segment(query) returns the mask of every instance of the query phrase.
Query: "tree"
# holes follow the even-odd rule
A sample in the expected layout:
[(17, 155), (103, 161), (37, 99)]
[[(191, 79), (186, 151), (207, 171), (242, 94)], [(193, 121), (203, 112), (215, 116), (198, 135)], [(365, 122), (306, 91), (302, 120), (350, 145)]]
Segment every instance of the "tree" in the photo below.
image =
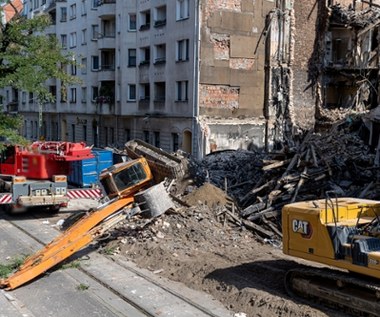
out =
[[(12, 18), (6, 23), (0, 23), (0, 88), (9, 87), (34, 93), (38, 103), (54, 102), (54, 97), (49, 90), (45, 83), (49, 79), (54, 78), (61, 81), (63, 86), (78, 82), (77, 78), (66, 73), (63, 66), (75, 63), (74, 57), (68, 53), (63, 55), (59, 43), (55, 36), (44, 34), (44, 30), (53, 22), (48, 14), (41, 14), (29, 19), (21, 14), (20, 9), (15, 6), (13, 0), (8, 0), (4, 2), (13, 8), (14, 14)], [(12, 131), (17, 131), (22, 125), (20, 118), (11, 118), (6, 124), (1, 118), (0, 125), (0, 137), (6, 127)], [(9, 139), (17, 140), (19, 138), (13, 137)]]

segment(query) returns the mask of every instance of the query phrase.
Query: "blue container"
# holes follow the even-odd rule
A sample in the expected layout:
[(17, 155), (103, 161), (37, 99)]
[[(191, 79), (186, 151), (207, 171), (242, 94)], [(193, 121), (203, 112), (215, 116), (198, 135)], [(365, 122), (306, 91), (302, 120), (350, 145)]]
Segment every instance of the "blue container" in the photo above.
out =
[(113, 154), (112, 150), (96, 149), (92, 149), (92, 153), (94, 154), (94, 158), (71, 162), (71, 171), (68, 177), (68, 182), (72, 185), (79, 187), (91, 187), (97, 184), (99, 180), (99, 175), (102, 170), (109, 167), (113, 165)]
[(113, 151), (111, 150), (97, 149), (93, 149), (92, 152), (94, 154), (97, 161), (97, 164), (96, 171), (99, 175), (101, 171), (113, 165)]

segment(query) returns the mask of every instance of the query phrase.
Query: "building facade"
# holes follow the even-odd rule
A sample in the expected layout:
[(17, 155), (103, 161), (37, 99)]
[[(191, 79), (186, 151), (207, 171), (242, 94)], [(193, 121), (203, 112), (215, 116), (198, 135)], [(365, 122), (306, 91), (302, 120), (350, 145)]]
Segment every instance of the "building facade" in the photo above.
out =
[[(277, 72), (286, 73), (291, 49), (290, 22), (292, 17), (292, 1), (256, 0), (202, 0), (140, 0), (128, 1), (106, 0), (29, 0), (24, 3), (24, 10), (29, 18), (44, 11), (52, 17), (52, 25), (46, 30), (46, 34), (54, 34), (60, 42), (64, 51), (71, 53), (79, 66), (67, 67), (66, 71), (80, 78), (82, 83), (67, 87), (53, 79), (47, 83), (51, 92), (56, 96), (56, 103), (40, 104), (30, 92), (9, 90), (6, 97), (8, 105), (15, 104), (18, 112), (24, 116), (24, 136), (29, 139), (44, 138), (50, 140), (85, 141), (96, 146), (121, 146), (129, 139), (138, 138), (169, 151), (180, 149), (199, 157), (216, 150), (244, 148), (259, 148), (270, 147), (281, 138), (285, 124), (278, 120), (278, 102), (289, 99), (289, 91), (283, 91), (284, 96), (279, 96), (277, 89), (269, 89)], [(277, 36), (281, 30), (282, 37)]]

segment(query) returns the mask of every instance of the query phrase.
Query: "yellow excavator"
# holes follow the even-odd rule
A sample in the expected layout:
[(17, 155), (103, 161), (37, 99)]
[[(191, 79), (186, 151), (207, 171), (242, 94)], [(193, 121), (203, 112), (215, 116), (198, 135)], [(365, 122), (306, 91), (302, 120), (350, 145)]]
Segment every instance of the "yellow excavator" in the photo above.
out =
[(0, 279), (0, 287), (9, 290), (14, 289), (30, 281), (53, 267), (101, 236), (108, 230), (123, 219), (138, 212), (149, 217), (154, 217), (173, 207), (173, 203), (162, 184), (164, 177), (179, 178), (183, 171), (181, 160), (174, 156), (139, 140), (133, 140), (133, 147), (129, 151), (129, 156), (134, 156), (133, 160), (116, 164), (103, 171), (99, 177), (104, 193), (103, 203), (95, 209), (89, 211), (81, 218), (51, 242), (35, 254), (27, 258), (15, 273), (4, 279)]
[(285, 279), (285, 286), (289, 294), (337, 308), (345, 311), (356, 316), (379, 316), (380, 310), (380, 201), (351, 198), (339, 198), (335, 197), (322, 200), (298, 202), (284, 206), (282, 212), (283, 242), (283, 253), (296, 257), (327, 265), (337, 269), (309, 267), (305, 269), (293, 269), (287, 272)]
[(107, 195), (108, 201), (98, 206), (96, 210), (91, 210), (77, 222), (38, 252), (26, 259), (22, 266), (14, 274), (7, 278), (0, 280), (0, 287), (9, 290), (16, 288), (28, 282), (46, 271), (70, 256), (103, 234), (108, 229), (125, 217), (125, 214), (131, 211), (134, 200), (134, 194), (151, 184), (153, 176), (147, 162), (143, 157), (132, 161), (117, 164), (100, 175), (101, 182)]

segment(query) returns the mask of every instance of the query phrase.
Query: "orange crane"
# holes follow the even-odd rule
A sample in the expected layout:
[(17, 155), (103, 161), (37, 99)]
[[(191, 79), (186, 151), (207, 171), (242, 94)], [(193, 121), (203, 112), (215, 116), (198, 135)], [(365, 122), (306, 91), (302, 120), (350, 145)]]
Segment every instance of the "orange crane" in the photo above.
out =
[[(114, 165), (102, 172), (99, 178), (105, 192), (107, 201), (94, 210), (90, 210), (87, 214), (42, 249), (35, 254), (27, 258), (20, 268), (12, 275), (7, 278), (0, 280), (0, 287), (9, 290), (16, 288), (30, 281), (70, 256), (87, 245), (121, 220), (126, 218), (126, 214), (131, 213), (132, 207), (135, 200), (134, 196), (148, 191), (155, 187), (158, 189), (160, 184), (154, 186), (153, 175), (148, 163), (144, 157), (140, 157), (136, 159)], [(172, 204), (168, 195), (162, 186), (164, 192), (157, 192), (161, 204), (162, 212), (170, 208)], [(165, 199), (171, 202), (165, 204)]]

